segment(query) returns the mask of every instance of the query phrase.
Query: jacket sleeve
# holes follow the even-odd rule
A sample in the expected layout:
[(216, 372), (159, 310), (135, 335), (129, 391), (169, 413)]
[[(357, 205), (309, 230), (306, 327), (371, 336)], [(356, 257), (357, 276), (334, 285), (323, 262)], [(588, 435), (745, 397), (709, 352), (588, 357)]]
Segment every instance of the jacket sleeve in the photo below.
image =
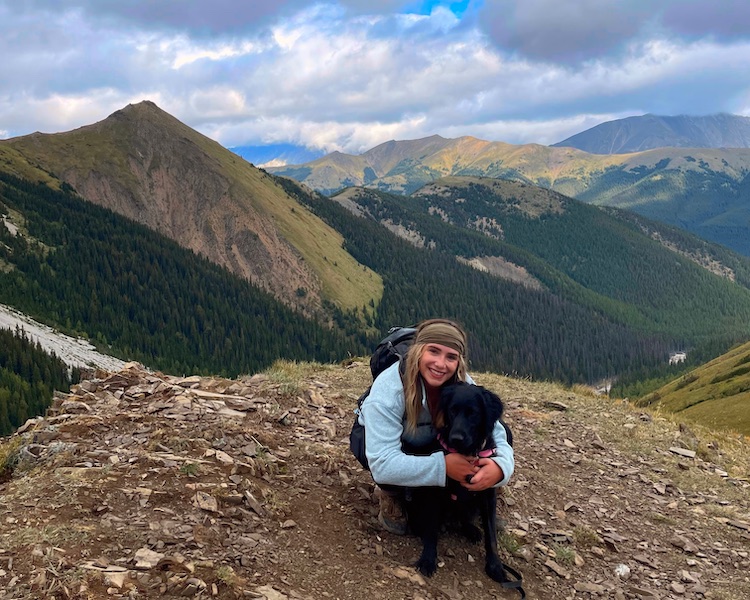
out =
[[(496, 444), (494, 456), (492, 458), (502, 470), (504, 475), (502, 480), (493, 487), (504, 486), (508, 484), (510, 479), (514, 472), (515, 465), (513, 449), (508, 442), (506, 429), (499, 421), (495, 423), (493, 431), (493, 438)], [(465, 380), (470, 384), (477, 385), (468, 373)]]
[(503, 472), (504, 477), (495, 487), (507, 485), (514, 471), (515, 464), (514, 459), (514, 452), (507, 440), (507, 434), (505, 429), (499, 421), (497, 421), (493, 430), (493, 436), (495, 443), (495, 453), (492, 459), (499, 465)]
[(383, 371), (373, 384), (370, 393), (361, 407), (360, 422), (365, 426), (365, 450), (372, 476), (376, 483), (413, 487), (430, 486), (445, 487), (446, 481), (445, 460), (442, 452), (437, 452), (427, 456), (406, 455), (401, 448), (401, 440), (404, 424), (404, 395), (397, 364)]

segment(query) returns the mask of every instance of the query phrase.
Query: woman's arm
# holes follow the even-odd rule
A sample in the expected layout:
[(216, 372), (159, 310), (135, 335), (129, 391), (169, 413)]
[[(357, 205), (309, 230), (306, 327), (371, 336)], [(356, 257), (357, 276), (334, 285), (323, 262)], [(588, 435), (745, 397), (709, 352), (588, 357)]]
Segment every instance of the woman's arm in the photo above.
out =
[(514, 471), (515, 465), (513, 449), (508, 442), (506, 429), (498, 420), (493, 430), (493, 438), (495, 442), (495, 452), (492, 460), (501, 468), (503, 475), (502, 479), (494, 486), (502, 486), (507, 485)]
[(514, 456), (513, 449), (507, 441), (507, 432), (498, 420), (493, 431), (493, 437), (495, 441), (494, 455), (490, 457), (477, 459), (475, 463), (475, 473), (469, 482), (462, 482), (462, 485), (471, 491), (479, 491), (492, 487), (498, 487), (507, 484), (514, 471)]
[(379, 484), (386, 484), (417, 487), (424, 486), (445, 486), (446, 478), (445, 460), (441, 451), (428, 456), (414, 456), (403, 453), (401, 446), (401, 437), (403, 433), (404, 405), (403, 390), (397, 364), (385, 370), (376, 380), (368, 396), (361, 407), (361, 420), (365, 427), (365, 448), (369, 466), (374, 480)]

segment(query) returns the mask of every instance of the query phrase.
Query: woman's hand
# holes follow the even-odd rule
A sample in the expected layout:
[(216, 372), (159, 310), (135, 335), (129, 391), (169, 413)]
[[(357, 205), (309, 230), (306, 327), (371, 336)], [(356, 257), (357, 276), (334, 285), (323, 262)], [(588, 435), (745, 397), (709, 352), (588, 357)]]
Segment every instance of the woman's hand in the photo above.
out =
[(474, 466), (475, 461), (475, 457), (468, 457), (454, 452), (445, 454), (446, 476), (459, 482), (463, 485), (478, 472), (478, 468)]
[(489, 458), (480, 458), (474, 461), (474, 465), (475, 471), (470, 481), (460, 480), (463, 487), (473, 492), (478, 492), (494, 486), (503, 479), (504, 475), (502, 468), (493, 460)]

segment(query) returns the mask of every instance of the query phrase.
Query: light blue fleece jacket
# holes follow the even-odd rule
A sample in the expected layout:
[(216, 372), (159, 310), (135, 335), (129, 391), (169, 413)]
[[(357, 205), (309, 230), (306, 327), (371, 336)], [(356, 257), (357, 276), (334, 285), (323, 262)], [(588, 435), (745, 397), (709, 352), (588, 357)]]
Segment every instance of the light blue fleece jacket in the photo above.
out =
[[(433, 486), (444, 487), (446, 483), (445, 461), (443, 452), (439, 451), (427, 456), (406, 455), (402, 450), (402, 438), (415, 446), (423, 446), (435, 439), (436, 433), (433, 427), (424, 389), (422, 389), (422, 408), (416, 433), (412, 434), (405, 433), (405, 405), (404, 392), (397, 362), (382, 372), (374, 381), (369, 394), (361, 406), (359, 421), (365, 428), (366, 455), (373, 478), (376, 483), (412, 487)], [(506, 485), (514, 472), (514, 455), (512, 447), (508, 443), (505, 429), (498, 421), (492, 431), (497, 450), (492, 458), (503, 469), (504, 477), (497, 485)], [(467, 376), (467, 382), (474, 384), (473, 380)]]

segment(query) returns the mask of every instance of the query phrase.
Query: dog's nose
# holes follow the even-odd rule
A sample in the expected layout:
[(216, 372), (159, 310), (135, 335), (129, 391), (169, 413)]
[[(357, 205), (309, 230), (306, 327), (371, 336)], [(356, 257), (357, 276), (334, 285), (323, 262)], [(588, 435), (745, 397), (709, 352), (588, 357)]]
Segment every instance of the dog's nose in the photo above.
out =
[(453, 447), (463, 446), (466, 440), (466, 436), (461, 432), (451, 432), (449, 439), (449, 445)]

